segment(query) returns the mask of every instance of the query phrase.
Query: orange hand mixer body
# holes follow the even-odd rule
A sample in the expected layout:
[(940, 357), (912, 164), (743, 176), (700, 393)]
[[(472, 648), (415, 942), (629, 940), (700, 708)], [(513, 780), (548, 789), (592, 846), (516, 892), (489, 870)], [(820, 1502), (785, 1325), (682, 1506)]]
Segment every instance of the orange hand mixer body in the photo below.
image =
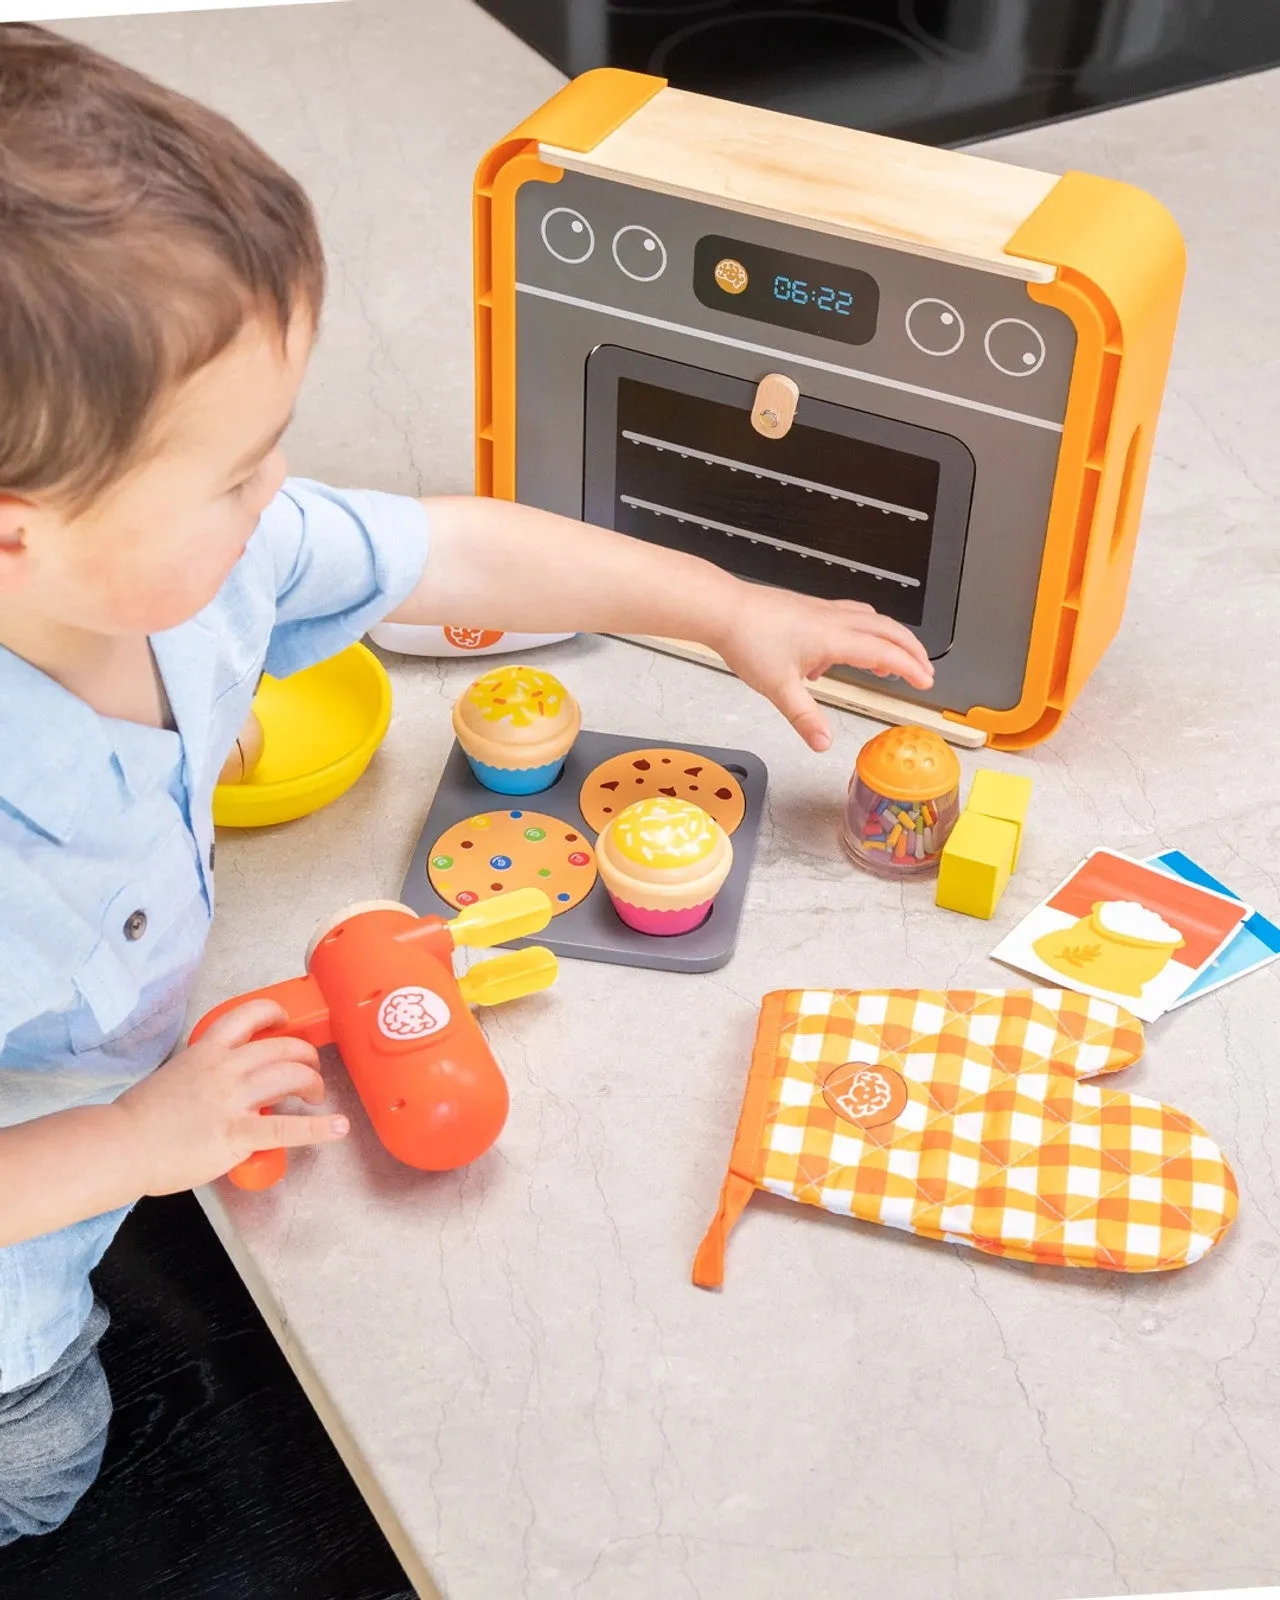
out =
[[(193, 1044), (220, 1016), (254, 999), (273, 999), (285, 1008), (288, 1019), (255, 1037), (297, 1036), (318, 1047), (335, 1044), (381, 1143), (404, 1164), (430, 1171), (452, 1170), (477, 1158), (496, 1141), (507, 1116), (508, 1092), (504, 1078), (469, 1007), (473, 1004), (495, 1004), (548, 987), (557, 976), (556, 956), (534, 946), (481, 962), (459, 978), (453, 972), (454, 947), (490, 945), (539, 932), (551, 920), (551, 902), (540, 890), (526, 889), (470, 908), (452, 921), (418, 916), (405, 906), (385, 902), (353, 907), (315, 933), (306, 956), (307, 975), (243, 994), (212, 1009), (191, 1031)], [(284, 1177), (287, 1161), (284, 1149), (258, 1151), (227, 1174), (236, 1186), (265, 1189)]]

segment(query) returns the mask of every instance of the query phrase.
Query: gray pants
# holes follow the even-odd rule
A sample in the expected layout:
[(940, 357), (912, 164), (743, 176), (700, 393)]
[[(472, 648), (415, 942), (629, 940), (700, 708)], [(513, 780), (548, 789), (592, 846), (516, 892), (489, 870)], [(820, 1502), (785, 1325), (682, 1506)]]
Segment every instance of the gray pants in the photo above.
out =
[(49, 1532), (62, 1523), (97, 1476), (105, 1446), (112, 1401), (96, 1347), (110, 1320), (104, 1307), (96, 1300), (85, 1325), (51, 1370), (27, 1385), (0, 1395), (0, 1547), (24, 1535)]

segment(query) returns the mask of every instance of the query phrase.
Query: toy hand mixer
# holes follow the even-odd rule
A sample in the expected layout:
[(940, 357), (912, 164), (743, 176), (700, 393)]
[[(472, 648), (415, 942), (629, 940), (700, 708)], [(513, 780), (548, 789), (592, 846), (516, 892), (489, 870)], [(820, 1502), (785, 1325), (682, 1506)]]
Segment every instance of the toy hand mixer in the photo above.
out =
[[(555, 955), (538, 946), (495, 957), (456, 977), (451, 958), (455, 947), (486, 947), (538, 933), (551, 921), (551, 902), (541, 890), (530, 888), (475, 905), (448, 922), (434, 916), (419, 917), (405, 905), (383, 901), (352, 906), (316, 930), (305, 955), (306, 974), (230, 999), (207, 1013), (191, 1032), (192, 1044), (223, 1014), (255, 999), (273, 999), (285, 1009), (287, 1020), (257, 1033), (256, 1038), (300, 1037), (318, 1048), (336, 1045), (382, 1145), (402, 1162), (424, 1170), (447, 1171), (465, 1165), (486, 1151), (500, 1134), (508, 1111), (507, 1085), (469, 1006), (499, 1004), (549, 987), (558, 973)], [(288, 1159), (283, 1149), (258, 1151), (227, 1174), (239, 1188), (266, 1189), (284, 1176)]]

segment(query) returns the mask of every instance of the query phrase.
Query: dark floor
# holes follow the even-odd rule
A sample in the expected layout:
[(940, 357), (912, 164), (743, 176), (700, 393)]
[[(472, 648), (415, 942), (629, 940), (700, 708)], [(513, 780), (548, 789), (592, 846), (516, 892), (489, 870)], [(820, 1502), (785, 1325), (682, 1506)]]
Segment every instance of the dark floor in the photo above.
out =
[(0, 1595), (6, 1600), (64, 1600), (85, 1594), (96, 1600), (366, 1600), (413, 1600), (409, 1584), (193, 1197), (144, 1200), (133, 1212), (95, 1275), (95, 1287), (113, 1319), (100, 1348), (116, 1405), (102, 1474), (71, 1520), (55, 1533), (0, 1549)]

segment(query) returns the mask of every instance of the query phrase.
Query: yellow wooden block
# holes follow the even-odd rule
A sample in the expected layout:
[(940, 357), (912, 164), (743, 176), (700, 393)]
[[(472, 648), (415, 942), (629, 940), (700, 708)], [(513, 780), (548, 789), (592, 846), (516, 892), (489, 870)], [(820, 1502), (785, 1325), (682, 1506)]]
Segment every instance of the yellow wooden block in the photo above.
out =
[(941, 854), (935, 902), (941, 907), (982, 919), (991, 919), (1012, 873), (1018, 835), (1016, 824), (1006, 820), (988, 817), (967, 809), (960, 816)]
[(983, 768), (975, 774), (969, 793), (965, 809), (983, 816), (1012, 823), (1017, 831), (1012, 867), (1016, 870), (1020, 853), (1024, 827), (1032, 791), (1031, 777), (1003, 773)]

